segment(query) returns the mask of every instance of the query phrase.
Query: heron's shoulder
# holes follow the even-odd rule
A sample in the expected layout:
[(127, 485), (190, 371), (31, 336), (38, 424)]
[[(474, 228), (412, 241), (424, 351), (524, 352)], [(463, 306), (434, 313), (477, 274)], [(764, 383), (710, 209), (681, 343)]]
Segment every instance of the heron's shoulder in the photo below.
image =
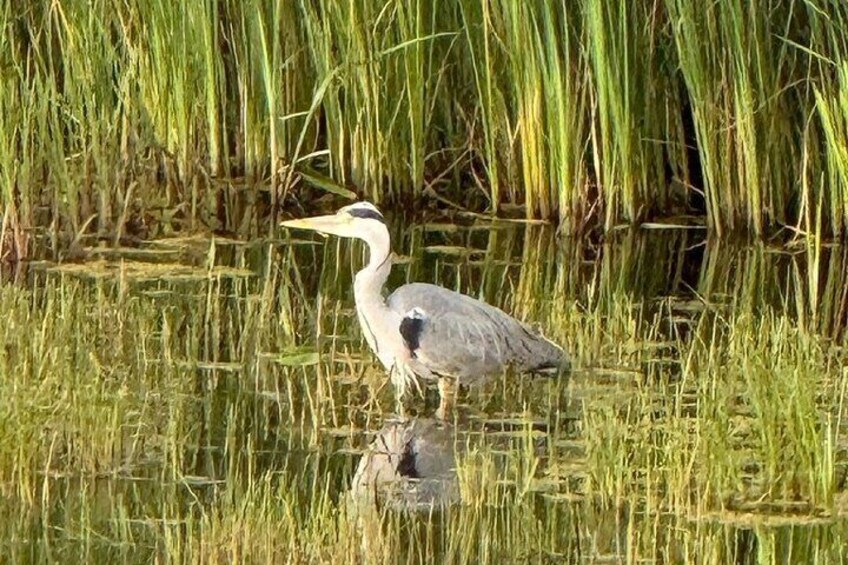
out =
[(463, 305), (467, 307), (482, 303), (473, 298), (449, 289), (426, 283), (410, 283), (397, 288), (387, 299), (388, 305), (394, 310), (405, 313), (415, 307), (431, 312), (446, 309), (454, 309)]
[(387, 299), (388, 303), (395, 303), (423, 298), (428, 300), (432, 297), (445, 297), (459, 293), (428, 283), (410, 283), (399, 287), (391, 293)]

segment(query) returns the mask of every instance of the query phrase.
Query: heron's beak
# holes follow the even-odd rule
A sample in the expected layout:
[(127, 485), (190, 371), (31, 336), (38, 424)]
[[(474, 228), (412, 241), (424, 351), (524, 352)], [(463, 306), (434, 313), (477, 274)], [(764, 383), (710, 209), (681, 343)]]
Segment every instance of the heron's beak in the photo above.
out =
[(280, 226), (289, 228), (310, 230), (332, 235), (347, 236), (344, 229), (348, 224), (347, 219), (343, 216), (333, 214), (306, 218), (289, 220), (281, 222)]

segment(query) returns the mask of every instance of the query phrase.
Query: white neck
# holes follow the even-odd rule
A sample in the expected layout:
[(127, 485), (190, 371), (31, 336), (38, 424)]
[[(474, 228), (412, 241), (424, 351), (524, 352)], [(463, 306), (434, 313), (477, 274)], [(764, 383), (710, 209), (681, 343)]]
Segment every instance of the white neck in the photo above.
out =
[(354, 293), (357, 304), (363, 307), (376, 301), (380, 304), (384, 304), (382, 289), (390, 273), (392, 265), (391, 258), (390, 236), (386, 227), (381, 225), (364, 234), (363, 239), (369, 247), (369, 262), (362, 270), (357, 273), (354, 286)]
[(363, 332), (370, 347), (387, 369), (392, 370), (397, 356), (403, 349), (403, 343), (399, 330), (400, 316), (388, 307), (381, 292), (392, 267), (390, 244), (390, 239), (387, 228), (383, 225), (375, 225), (372, 229), (359, 236), (369, 247), (369, 261), (365, 268), (357, 273), (354, 283), (354, 294), (358, 316)]

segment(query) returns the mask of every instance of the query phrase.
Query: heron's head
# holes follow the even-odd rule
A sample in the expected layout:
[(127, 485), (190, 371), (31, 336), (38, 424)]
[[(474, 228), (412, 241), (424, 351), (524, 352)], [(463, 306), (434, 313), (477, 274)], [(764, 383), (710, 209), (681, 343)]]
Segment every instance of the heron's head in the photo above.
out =
[(307, 218), (284, 221), (279, 224), (283, 227), (305, 229), (347, 238), (356, 238), (371, 242), (388, 234), (384, 218), (377, 208), (369, 202), (358, 202), (339, 209), (335, 214), (324, 215)]

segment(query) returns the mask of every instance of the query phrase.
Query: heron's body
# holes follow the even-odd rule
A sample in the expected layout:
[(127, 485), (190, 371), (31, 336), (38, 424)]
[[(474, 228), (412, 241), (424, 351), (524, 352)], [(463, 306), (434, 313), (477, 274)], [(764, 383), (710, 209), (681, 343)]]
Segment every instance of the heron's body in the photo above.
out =
[(342, 236), (362, 239), (368, 244), (370, 252), (369, 263), (356, 275), (354, 287), (357, 315), (367, 342), (402, 394), (408, 383), (418, 378), (432, 380), (449, 377), (461, 384), (472, 384), (501, 373), (508, 367), (520, 372), (531, 372), (568, 367), (568, 359), (562, 349), (533, 329), (497, 308), (466, 295), (430, 284), (418, 283), (403, 285), (385, 299), (382, 290), (392, 266), (389, 234), (381, 215), (371, 204), (363, 202), (344, 207), (335, 215), (284, 222), (284, 226), (304, 228)]
[(468, 296), (430, 284), (415, 283), (400, 287), (388, 297), (387, 304), (396, 312), (422, 312), (421, 322), (413, 330), (417, 337), (404, 341), (410, 353), (434, 374), (454, 377), (463, 384), (471, 384), (486, 377), (501, 373), (508, 366), (523, 373), (558, 368), (563, 363), (563, 351), (540, 334), (497, 308)]

